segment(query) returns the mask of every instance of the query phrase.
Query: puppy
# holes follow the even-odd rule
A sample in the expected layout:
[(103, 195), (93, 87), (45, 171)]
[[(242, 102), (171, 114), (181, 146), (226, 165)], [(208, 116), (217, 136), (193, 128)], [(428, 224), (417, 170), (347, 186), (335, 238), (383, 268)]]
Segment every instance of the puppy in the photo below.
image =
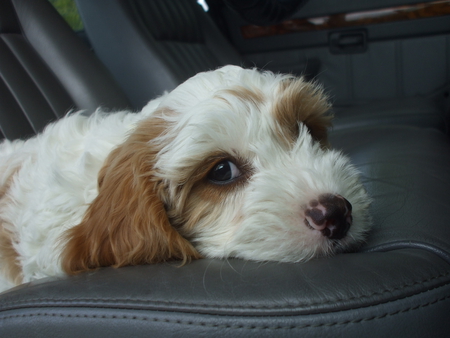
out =
[(139, 113), (122, 112), (106, 113), (99, 111), (88, 117), (76, 112), (48, 126), (44, 132), (28, 140), (4, 141), (0, 147), (0, 247), (1, 289), (47, 276), (76, 273), (107, 266), (115, 267), (180, 260), (184, 263), (203, 257), (234, 257), (262, 261), (298, 262), (347, 250), (361, 243), (370, 226), (369, 199), (359, 179), (358, 172), (342, 154), (329, 148), (326, 131), (330, 126), (329, 105), (320, 87), (291, 76), (227, 66), (215, 71), (201, 73), (186, 81), (170, 93), (152, 101)]

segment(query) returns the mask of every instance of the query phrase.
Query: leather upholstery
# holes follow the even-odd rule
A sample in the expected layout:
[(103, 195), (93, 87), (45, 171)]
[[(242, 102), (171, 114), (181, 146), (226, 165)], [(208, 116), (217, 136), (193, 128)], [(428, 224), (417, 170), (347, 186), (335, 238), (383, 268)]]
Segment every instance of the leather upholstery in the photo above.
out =
[(77, 0), (77, 4), (90, 40), (97, 55), (113, 74), (128, 96), (136, 109), (142, 108), (150, 99), (174, 88), (183, 81), (201, 71), (213, 69), (226, 64), (242, 64), (240, 56), (223, 36), (211, 20), (202, 10), (195, 0), (156, 0), (152, 1), (140, 0)]
[(374, 124), (397, 125), (404, 125), (433, 128), (448, 134), (450, 131), (450, 110), (445, 95), (433, 95), (429, 97), (410, 97), (386, 100), (354, 101), (348, 103), (333, 106), (335, 118), (334, 123), (334, 130), (338, 130), (343, 128), (369, 126)]
[(6, 137), (11, 139), (27, 137), (42, 130), (47, 123), (60, 117), (72, 109), (83, 109), (92, 111), (101, 106), (111, 109), (122, 109), (130, 106), (128, 100), (102, 64), (95, 57), (89, 49), (73, 32), (47, 1), (13, 0), (5, 0), (0, 3), (0, 137)]
[(450, 228), (447, 221), (450, 216), (448, 193), (450, 186), (450, 145), (446, 136), (437, 130), (397, 126), (374, 126), (336, 131), (330, 136), (333, 145), (349, 154), (362, 173), (364, 183), (373, 198), (372, 211), (374, 227), (365, 246), (357, 252), (311, 261), (305, 264), (258, 263), (239, 260), (200, 260), (182, 267), (172, 264), (165, 264), (114, 269), (109, 268), (69, 278), (43, 280), (19, 287), (0, 296), (0, 332), (9, 337), (27, 336), (32, 331), (34, 337), (62, 335), (66, 337), (157, 336), (173, 336), (193, 337), (216, 334), (227, 337), (289, 336), (293, 335), (363, 337), (396, 336), (446, 336), (449, 327), (448, 314), (450, 306)]
[[(135, 108), (140, 109), (150, 98), (172, 89), (185, 80), (198, 72), (216, 68), (226, 64), (247, 64), (251, 66), (258, 65), (266, 69), (280, 71), (280, 66), (277, 62), (278, 54), (282, 54), (282, 60), (299, 60), (298, 55), (283, 51), (277, 51), (264, 55), (247, 55), (244, 61), (194, 0), (76, 0), (90, 40), (97, 54), (110, 70), (132, 101)], [(343, 100), (339, 100), (339, 105), (335, 107), (335, 129), (374, 124), (394, 124), (433, 127), (448, 132), (449, 114), (443, 114), (444, 89), (433, 96), (426, 96), (359, 101), (353, 99), (346, 104)], [(321, 83), (329, 84), (327, 77), (331, 72), (332, 82), (337, 88), (326, 87), (334, 101), (341, 91), (350, 91), (341, 89), (344, 76), (339, 72), (341, 67), (334, 65), (321, 65), (319, 60), (314, 58), (304, 62), (295, 62), (298, 75), (306, 75), (309, 79), (318, 77)], [(385, 77), (382, 75), (377, 90), (383, 92)], [(268, 8), (273, 5), (277, 7), (274, 2), (268, 1), (266, 11), (273, 12)], [(233, 2), (235, 10), (239, 10), (238, 2)], [(383, 58), (379, 58), (378, 64), (383, 64)], [(406, 76), (404, 83), (411, 83)], [(406, 48), (404, 55), (412, 51)], [(293, 61), (287, 61), (291, 68)], [(241, 4), (244, 10), (248, 5)], [(380, 54), (392, 54), (385, 51)], [(374, 91), (371, 85), (368, 91)], [(304, 2), (297, 2), (300, 7)], [(367, 87), (360, 85), (358, 89)]]
[[(203, 259), (181, 267), (174, 263), (120, 268), (107, 268), (75, 276), (40, 280), (19, 286), (0, 295), (0, 337), (123, 337), (174, 336), (193, 337), (219, 335), (225, 337), (312, 336), (378, 337), (383, 336), (446, 337), (450, 328), (448, 317), (450, 310), (450, 205), (448, 194), (450, 188), (450, 143), (443, 131), (446, 127), (438, 117), (444, 114), (444, 107), (430, 103), (422, 105), (405, 99), (404, 103), (380, 104), (363, 123), (353, 123), (350, 116), (330, 134), (332, 146), (349, 155), (362, 174), (362, 180), (373, 200), (371, 211), (374, 226), (365, 245), (355, 252), (315, 260), (302, 264), (260, 263), (234, 259), (222, 260)], [(5, 34), (17, 29), (16, 22), (0, 20), (3, 47)], [(432, 118), (412, 127), (407, 119), (414, 118), (414, 107), (426, 113), (422, 118)], [(391, 118), (389, 111), (402, 109), (403, 119)], [(42, 3), (46, 0), (14, 0), (15, 4)], [(0, 94), (0, 113), (6, 106), (4, 96)], [(49, 92), (58, 94), (59, 86), (49, 85)], [(16, 116), (0, 115), (1, 126), (7, 116), (12, 120)], [(377, 112), (387, 118), (379, 123), (376, 117)], [(80, 75), (84, 68), (75, 61), (68, 66), (81, 67)], [(355, 119), (365, 110), (352, 111)], [(35, 90), (30, 86), (20, 88), (31, 93)], [(4, 82), (4, 63), (0, 62)], [(6, 54), (0, 53), (1, 62)], [(27, 54), (32, 59), (37, 54)]]

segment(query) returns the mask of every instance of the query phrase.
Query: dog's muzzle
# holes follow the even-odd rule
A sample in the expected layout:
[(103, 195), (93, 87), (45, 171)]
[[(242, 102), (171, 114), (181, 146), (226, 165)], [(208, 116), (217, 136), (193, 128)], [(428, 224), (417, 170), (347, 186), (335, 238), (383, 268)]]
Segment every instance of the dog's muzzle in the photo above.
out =
[(322, 194), (316, 199), (311, 200), (308, 205), (304, 208), (305, 219), (304, 222), (309, 229), (321, 231), (322, 235), (330, 239), (341, 239), (345, 237), (352, 223), (352, 207), (349, 201), (337, 194)]

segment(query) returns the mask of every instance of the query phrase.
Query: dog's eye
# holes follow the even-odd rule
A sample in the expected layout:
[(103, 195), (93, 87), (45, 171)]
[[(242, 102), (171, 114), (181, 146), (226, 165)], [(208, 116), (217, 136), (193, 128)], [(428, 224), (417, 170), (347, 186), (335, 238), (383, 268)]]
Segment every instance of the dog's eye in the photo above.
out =
[(228, 160), (224, 160), (216, 165), (208, 174), (208, 178), (212, 181), (216, 183), (228, 183), (241, 175), (241, 173), (237, 167), (234, 163)]

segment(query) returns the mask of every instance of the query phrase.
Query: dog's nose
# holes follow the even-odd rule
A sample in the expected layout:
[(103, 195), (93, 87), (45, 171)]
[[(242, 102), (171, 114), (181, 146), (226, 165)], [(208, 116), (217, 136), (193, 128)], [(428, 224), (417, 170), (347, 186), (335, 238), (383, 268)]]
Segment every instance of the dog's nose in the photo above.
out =
[(322, 194), (316, 199), (311, 200), (305, 208), (305, 223), (309, 228), (320, 231), (324, 236), (330, 239), (341, 239), (345, 237), (352, 223), (352, 207), (349, 201), (340, 195), (334, 194)]

